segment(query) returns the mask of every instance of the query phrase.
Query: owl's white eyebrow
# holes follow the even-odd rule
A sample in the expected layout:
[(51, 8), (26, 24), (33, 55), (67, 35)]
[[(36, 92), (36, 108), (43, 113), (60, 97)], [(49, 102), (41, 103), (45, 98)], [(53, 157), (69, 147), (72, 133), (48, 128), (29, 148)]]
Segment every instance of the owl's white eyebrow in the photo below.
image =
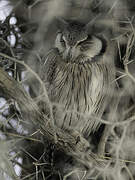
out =
[(64, 40), (65, 42), (66, 40), (66, 39), (64, 35), (62, 35), (62, 37)]
[(76, 42), (78, 43), (82, 42), (88, 38), (88, 36), (87, 36), (83, 39)]

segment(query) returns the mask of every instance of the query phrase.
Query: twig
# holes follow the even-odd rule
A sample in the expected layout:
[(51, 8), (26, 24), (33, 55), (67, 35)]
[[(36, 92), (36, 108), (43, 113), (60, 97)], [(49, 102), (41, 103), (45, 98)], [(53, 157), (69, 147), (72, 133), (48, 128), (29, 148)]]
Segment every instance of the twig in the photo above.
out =
[[(0, 88), (6, 93), (8, 97), (13, 98), (18, 104), (22, 113), (22, 116), (27, 119), (27, 118), (33, 122), (36, 126), (40, 128), (42, 133), (43, 133), (44, 137), (50, 141), (55, 144), (56, 148), (60, 149), (76, 158), (79, 161), (83, 164), (87, 165), (89, 168), (89, 164), (93, 163), (97, 166), (100, 161), (100, 158), (96, 155), (91, 152), (88, 152), (89, 148), (90, 150), (90, 146), (89, 144), (79, 133), (75, 132), (67, 132), (57, 127), (55, 127), (56, 131), (57, 141), (56, 143), (54, 135), (55, 132), (53, 127), (44, 114), (40, 112), (39, 108), (31, 98), (26, 92), (19, 82), (16, 81), (11, 77), (1, 68), (0, 69)], [(27, 116), (25, 116), (25, 113), (27, 113)]]
[[(41, 86), (43, 89), (43, 94), (45, 95), (46, 101), (49, 107), (50, 113), (50, 120), (52, 124), (53, 127), (56, 127), (54, 126), (53, 115), (52, 108), (47, 92), (45, 86), (43, 82), (36, 72), (33, 71), (28, 65), (23, 62), (25, 61), (16, 60), (18, 59), (14, 58), (2, 53), (0, 53), (0, 56), (4, 57), (14, 62), (22, 65), (33, 75), (34, 75), (35, 78), (40, 82)], [(55, 142), (56, 140), (57, 142), (56, 133), (54, 133), (55, 138)]]

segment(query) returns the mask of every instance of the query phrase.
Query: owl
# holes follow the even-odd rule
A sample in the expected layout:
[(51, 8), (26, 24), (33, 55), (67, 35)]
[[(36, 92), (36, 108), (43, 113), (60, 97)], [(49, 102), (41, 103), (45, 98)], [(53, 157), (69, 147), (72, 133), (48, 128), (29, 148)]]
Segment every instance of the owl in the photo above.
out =
[(98, 120), (102, 115), (108, 102), (111, 95), (112, 90), (111, 83), (113, 75), (113, 70), (112, 66), (113, 58), (111, 52), (108, 48), (108, 40), (101, 35), (97, 35), (93, 32), (89, 30), (89, 25), (84, 23), (73, 20), (69, 20), (67, 21), (63, 20), (60, 25), (55, 39), (54, 46), (47, 54), (44, 58), (44, 62), (42, 66), (41, 77), (45, 84), (49, 98), (53, 106), (53, 115), (55, 123), (57, 126), (63, 129), (73, 129), (78, 131), (83, 134), (88, 135), (96, 130), (100, 126), (100, 121)]

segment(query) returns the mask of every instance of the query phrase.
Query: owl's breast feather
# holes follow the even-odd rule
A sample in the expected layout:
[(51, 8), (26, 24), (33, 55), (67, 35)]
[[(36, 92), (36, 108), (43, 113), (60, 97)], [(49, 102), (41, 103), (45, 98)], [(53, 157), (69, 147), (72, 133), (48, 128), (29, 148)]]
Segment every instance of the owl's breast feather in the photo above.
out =
[(61, 104), (65, 109), (68, 109), (78, 111), (83, 113), (88, 112), (86, 113), (94, 112), (96, 108), (96, 106), (101, 99), (103, 95), (104, 83), (104, 79), (103, 74), (101, 70), (101, 65), (86, 63), (85, 64), (65, 63), (61, 62), (61, 64), (58, 64), (56, 68), (52, 85), (51, 84), (52, 88), (51, 98), (53, 102)]
[(50, 69), (48, 76), (51, 74), (52, 75), (51, 80), (47, 82), (48, 86), (48, 94), (51, 102), (55, 104), (55, 109), (54, 116), (56, 123), (59, 127), (67, 127), (65, 128), (71, 127), (82, 132), (89, 133), (96, 130), (96, 129), (100, 123), (92, 118), (90, 116), (94, 114), (101, 117), (101, 115), (104, 109), (104, 104), (106, 101), (106, 97), (110, 88), (109, 70), (108, 65), (95, 63), (87, 62), (79, 64), (75, 63), (68, 63), (60, 60), (60, 56), (55, 63), (53, 70), (52, 68), (53, 73), (50, 73)]

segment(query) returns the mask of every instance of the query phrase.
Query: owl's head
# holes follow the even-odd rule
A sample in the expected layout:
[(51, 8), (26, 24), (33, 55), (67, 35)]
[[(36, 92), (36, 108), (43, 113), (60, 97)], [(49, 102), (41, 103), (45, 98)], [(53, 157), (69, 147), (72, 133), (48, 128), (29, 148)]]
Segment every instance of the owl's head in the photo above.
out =
[[(65, 21), (64, 19), (61, 23), (61, 26), (59, 26), (59, 30), (57, 34), (55, 42), (55, 46), (58, 50), (63, 59), (67, 62), (71, 62), (84, 61), (89, 59), (90, 60), (96, 56), (97, 56), (104, 52), (105, 50), (106, 44), (105, 40), (94, 35), (94, 32), (93, 34), (89, 34), (88, 31), (88, 25), (86, 25), (80, 22), (71, 20), (69, 21)], [(79, 57), (83, 57), (84, 58), (79, 58)]]

